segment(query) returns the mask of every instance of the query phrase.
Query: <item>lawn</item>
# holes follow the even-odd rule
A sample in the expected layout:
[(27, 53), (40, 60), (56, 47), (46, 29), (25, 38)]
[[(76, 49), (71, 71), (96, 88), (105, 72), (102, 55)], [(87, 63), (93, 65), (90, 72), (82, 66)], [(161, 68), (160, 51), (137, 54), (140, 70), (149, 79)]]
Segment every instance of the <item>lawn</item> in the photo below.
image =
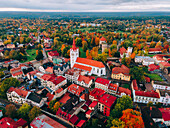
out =
[(90, 32), (103, 32), (107, 30), (99, 30), (101, 29), (94, 30), (96, 29), (92, 30), (90, 30), (94, 28), (89, 28), (87, 27), (85, 28), (77, 28), (72, 31), (76, 32), (74, 31), (79, 30), (83, 32), (89, 31)]
[(21, 63), (28, 62), (34, 60), (36, 56), (36, 49), (32, 49), (30, 50), (26, 50), (26, 51), (28, 55), (27, 56), (27, 60), (25, 61), (21, 61)]
[(147, 76), (151, 79), (155, 81), (163, 81), (159, 75), (157, 74), (147, 74)]
[(122, 87), (129, 89), (130, 89), (130, 85), (128, 84), (121, 84), (121, 88)]
[(82, 47), (79, 47), (80, 51), (80, 57), (82, 58), (86, 58), (86, 52), (83, 51)]

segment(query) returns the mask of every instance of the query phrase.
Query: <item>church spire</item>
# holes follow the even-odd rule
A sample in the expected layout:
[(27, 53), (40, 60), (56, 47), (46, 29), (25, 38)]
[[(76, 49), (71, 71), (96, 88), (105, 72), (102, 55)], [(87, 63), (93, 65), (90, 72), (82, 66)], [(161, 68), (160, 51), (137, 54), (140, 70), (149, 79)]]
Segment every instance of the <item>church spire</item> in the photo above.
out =
[(75, 39), (73, 37), (73, 42), (72, 49), (76, 49)]

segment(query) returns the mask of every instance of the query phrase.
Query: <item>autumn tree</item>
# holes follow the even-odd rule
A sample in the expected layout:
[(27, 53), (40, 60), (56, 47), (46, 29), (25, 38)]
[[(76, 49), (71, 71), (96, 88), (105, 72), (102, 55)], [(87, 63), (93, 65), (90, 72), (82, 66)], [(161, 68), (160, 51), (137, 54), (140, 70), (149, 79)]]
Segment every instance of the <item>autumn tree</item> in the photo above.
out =
[(31, 110), (28, 115), (31, 122), (35, 117), (36, 117), (40, 115), (41, 113), (40, 108), (35, 106), (31, 109)]
[(53, 107), (53, 111), (56, 112), (57, 112), (57, 111), (61, 106), (60, 102), (57, 101), (54, 105)]
[(111, 123), (112, 123), (112, 126), (109, 128), (124, 128), (125, 126), (125, 122), (120, 120), (121, 119), (113, 119)]
[(88, 49), (88, 45), (86, 41), (83, 41), (82, 44), (83, 45), (82, 48), (84, 52)]
[(42, 60), (44, 56), (43, 55), (42, 51), (40, 50), (38, 50), (38, 53), (36, 57), (36, 60)]
[(22, 105), (17, 111), (18, 114), (21, 118), (28, 119), (28, 115), (31, 109), (31, 106), (26, 103), (22, 104)]
[(7, 115), (9, 117), (13, 118), (17, 117), (17, 111), (15, 105), (11, 104), (7, 105), (5, 108), (6, 112), (5, 115)]

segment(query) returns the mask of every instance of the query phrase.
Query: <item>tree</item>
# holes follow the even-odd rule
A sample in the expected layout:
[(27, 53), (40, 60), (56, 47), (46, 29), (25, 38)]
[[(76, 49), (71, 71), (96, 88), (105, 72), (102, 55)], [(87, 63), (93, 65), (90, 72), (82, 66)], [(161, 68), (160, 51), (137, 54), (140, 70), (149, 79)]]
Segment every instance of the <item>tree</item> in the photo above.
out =
[(7, 50), (6, 49), (4, 54), (6, 57), (9, 56), (9, 51)]
[(132, 68), (130, 68), (130, 72), (131, 76), (132, 79), (136, 79), (138, 83), (144, 81), (144, 72), (142, 68), (140, 67), (135, 66)]
[(92, 118), (92, 125), (93, 127), (97, 127), (98, 125), (98, 119), (96, 119)]
[(28, 115), (31, 122), (35, 117), (36, 117), (40, 115), (41, 113), (40, 108), (35, 106), (34, 106), (29, 113), (29, 115)]
[(57, 112), (57, 111), (60, 107), (61, 103), (60, 105), (60, 102), (56, 102), (53, 107), (53, 111), (56, 112)]
[(123, 114), (121, 118), (120, 118), (124, 123), (125, 121), (125, 127), (123, 128), (144, 128), (144, 123), (141, 116), (141, 113), (135, 110), (131, 109), (127, 109), (123, 111)]
[(7, 105), (5, 108), (6, 112), (5, 115), (7, 115), (9, 117), (13, 118), (17, 117), (17, 111), (15, 105), (11, 104)]
[(9, 88), (13, 86), (14, 87), (18, 87), (20, 84), (20, 82), (15, 78), (10, 77), (12, 78), (7, 78), (4, 80), (2, 82), (0, 86), (0, 97), (5, 98), (6, 98), (6, 93)]
[(56, 101), (57, 100), (51, 100), (48, 106), (48, 107), (52, 112), (53, 110), (53, 106), (55, 105)]
[(38, 50), (38, 53), (36, 57), (36, 60), (42, 60), (43, 58), (43, 54), (41, 50)]
[(112, 127), (110, 128), (124, 128), (125, 126), (125, 122), (124, 122), (119, 119), (113, 119), (111, 123), (112, 123)]
[(83, 46), (82, 47), (84, 52), (88, 49), (88, 45), (86, 41), (84, 41), (82, 42)]
[(31, 109), (31, 106), (26, 103), (24, 103), (18, 110), (17, 112), (20, 117), (26, 119), (28, 119), (28, 115)]
[(3, 71), (0, 71), (0, 78), (4, 77), (5, 75)]
[(152, 107), (153, 106), (153, 102), (151, 101), (150, 100), (147, 104), (148, 107)]

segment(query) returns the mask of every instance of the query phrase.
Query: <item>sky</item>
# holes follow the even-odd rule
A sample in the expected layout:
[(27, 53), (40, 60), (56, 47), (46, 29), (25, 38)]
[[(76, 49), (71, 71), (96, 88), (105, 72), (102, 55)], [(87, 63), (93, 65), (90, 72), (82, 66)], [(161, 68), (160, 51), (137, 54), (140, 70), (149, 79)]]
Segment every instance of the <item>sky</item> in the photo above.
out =
[(138, 12), (157, 11), (170, 11), (170, 0), (0, 0), (0, 11), (22, 11), (41, 12)]

